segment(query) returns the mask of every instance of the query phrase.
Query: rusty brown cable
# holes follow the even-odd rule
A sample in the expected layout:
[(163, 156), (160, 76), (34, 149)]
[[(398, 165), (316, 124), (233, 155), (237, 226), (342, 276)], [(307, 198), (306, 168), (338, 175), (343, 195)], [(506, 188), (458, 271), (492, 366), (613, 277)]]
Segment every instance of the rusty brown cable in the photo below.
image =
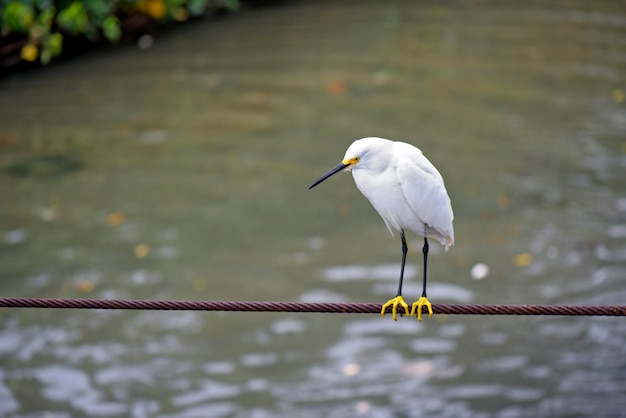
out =
[[(383, 305), (374, 303), (321, 303), (287, 302), (237, 301), (170, 300), (126, 300), (104, 299), (59, 298), (0, 297), (0, 308), (39, 308), (72, 309), (115, 309), (138, 310), (185, 310), (208, 311), (265, 312), (297, 312), (320, 313), (361, 313), (379, 314)], [(569, 316), (626, 316), (626, 306), (586, 306), (564, 305), (521, 305), (477, 304), (432, 304), (434, 314), (467, 315), (546, 315)], [(402, 313), (401, 306), (398, 313)], [(390, 307), (387, 312), (392, 312)]]

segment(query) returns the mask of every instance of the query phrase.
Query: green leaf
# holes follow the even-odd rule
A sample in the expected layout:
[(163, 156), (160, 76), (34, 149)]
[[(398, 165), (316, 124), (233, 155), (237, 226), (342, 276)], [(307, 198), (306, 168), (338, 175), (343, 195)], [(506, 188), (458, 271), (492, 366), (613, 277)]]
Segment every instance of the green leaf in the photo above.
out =
[(52, 8), (47, 9), (40, 13), (37, 17), (37, 21), (41, 27), (42, 27), (48, 30), (52, 27), (52, 23), (54, 20), (54, 14), (56, 11), (53, 6)]
[(53, 57), (60, 55), (62, 51), (63, 36), (62, 34), (57, 32), (50, 35), (48, 39), (48, 43), (50, 50), (52, 58)]
[(85, 7), (88, 15), (93, 17), (96, 22), (102, 22), (111, 12), (111, 2), (102, 0), (84, 0)]
[(103, 21), (102, 28), (104, 36), (111, 42), (117, 42), (121, 37), (121, 31), (118, 18), (115, 16), (109, 16)]
[(202, 15), (205, 11), (207, 6), (208, 0), (189, 0), (188, 5), (188, 9), (189, 13), (193, 16), (197, 16)]
[(3, 11), (2, 22), (4, 27), (11, 31), (26, 32), (32, 24), (35, 16), (35, 12), (32, 7), (21, 2), (13, 1), (7, 4)]
[(66, 8), (60, 11), (57, 17), (58, 24), (63, 28), (73, 33), (85, 33), (89, 27), (89, 19), (83, 3), (81, 2), (75, 1)]
[(40, 62), (44, 65), (48, 64), (52, 57), (52, 54), (50, 48), (46, 45), (44, 44), (41, 50), (40, 55)]

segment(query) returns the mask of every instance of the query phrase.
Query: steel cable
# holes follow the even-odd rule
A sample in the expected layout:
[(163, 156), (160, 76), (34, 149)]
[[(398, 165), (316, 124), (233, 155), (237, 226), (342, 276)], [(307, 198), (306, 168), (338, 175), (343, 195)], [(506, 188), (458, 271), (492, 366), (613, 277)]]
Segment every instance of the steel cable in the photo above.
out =
[[(138, 310), (185, 310), (208, 311), (265, 312), (284, 312), (380, 314), (382, 305), (374, 303), (321, 303), (287, 302), (235, 301), (173, 300), (126, 300), (102, 299), (57, 298), (0, 297), (0, 307), (9, 308), (41, 308), (64, 309), (115, 309)], [(465, 315), (546, 315), (569, 316), (626, 316), (626, 306), (586, 306), (564, 305), (516, 305), (482, 304), (432, 304), (434, 314)], [(402, 313), (404, 309), (400, 307), (397, 313)], [(391, 307), (386, 311), (391, 313)]]

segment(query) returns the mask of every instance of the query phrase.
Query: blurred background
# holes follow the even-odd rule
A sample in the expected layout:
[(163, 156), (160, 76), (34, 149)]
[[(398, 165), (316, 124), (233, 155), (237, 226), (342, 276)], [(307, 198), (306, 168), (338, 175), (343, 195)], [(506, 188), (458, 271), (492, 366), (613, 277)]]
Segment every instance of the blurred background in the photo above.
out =
[[(422, 149), (443, 175), (454, 208), (456, 245), (447, 253), (433, 240), (429, 265), (429, 297), (433, 303), (625, 305), (626, 296), (626, 8), (614, 1), (511, 2), (317, 1), (292, 0), (241, 11), (221, 19), (201, 19), (152, 33), (149, 44), (132, 43), (53, 62), (45, 68), (13, 72), (0, 80), (0, 292), (3, 296), (346, 302), (384, 302), (396, 294), (401, 248), (348, 175), (338, 175), (309, 192), (307, 186), (339, 162), (352, 140), (372, 135), (406, 141)], [(359, 315), (0, 309), (0, 417), (423, 417), (626, 417), (626, 322), (621, 318), (435, 316), (419, 324), (415, 319)], [(421, 294), (421, 238), (411, 235), (404, 295), (411, 302)]]

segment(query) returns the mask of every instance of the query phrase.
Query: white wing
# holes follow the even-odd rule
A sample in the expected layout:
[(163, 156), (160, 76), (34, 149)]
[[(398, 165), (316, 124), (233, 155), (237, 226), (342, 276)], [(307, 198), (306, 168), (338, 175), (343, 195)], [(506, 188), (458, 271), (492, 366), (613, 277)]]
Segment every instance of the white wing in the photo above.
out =
[(446, 248), (454, 243), (453, 218), (453, 213), (450, 200), (447, 193), (442, 176), (418, 148), (402, 143), (397, 143), (402, 150), (404, 156), (398, 162), (396, 169), (400, 180), (401, 189), (409, 206), (423, 225), (402, 225), (417, 234), (430, 236), (439, 240)]

